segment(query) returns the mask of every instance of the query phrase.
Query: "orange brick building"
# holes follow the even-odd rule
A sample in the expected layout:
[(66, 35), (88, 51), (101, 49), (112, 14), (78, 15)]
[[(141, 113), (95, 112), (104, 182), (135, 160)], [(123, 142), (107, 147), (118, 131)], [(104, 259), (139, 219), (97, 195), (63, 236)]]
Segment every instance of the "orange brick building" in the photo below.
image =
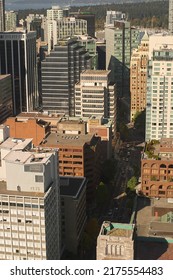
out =
[(40, 143), (46, 136), (49, 132), (50, 128), (49, 125), (49, 123), (42, 120), (31, 118), (24, 120), (20, 119), (20, 120), (15, 117), (9, 117), (4, 124), (10, 127), (10, 137), (21, 138), (33, 138), (33, 142), (34, 146), (38, 146)]
[(161, 139), (160, 143), (154, 144), (153, 145), (149, 144), (150, 148), (146, 148), (142, 157), (141, 164), (141, 190), (144, 195), (151, 197), (169, 198), (173, 198), (173, 139)]

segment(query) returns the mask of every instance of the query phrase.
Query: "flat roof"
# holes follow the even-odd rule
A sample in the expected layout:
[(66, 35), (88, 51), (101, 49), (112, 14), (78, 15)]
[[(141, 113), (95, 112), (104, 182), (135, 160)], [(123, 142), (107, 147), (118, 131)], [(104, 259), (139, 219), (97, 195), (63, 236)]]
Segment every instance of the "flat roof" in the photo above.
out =
[[(164, 221), (164, 223), (162, 220), (162, 216), (166, 214), (164, 213), (169, 213), (172, 208), (172, 212), (173, 210), (173, 203), (171, 202), (167, 202), (170, 200), (165, 198), (160, 198), (159, 200), (155, 198), (139, 197), (138, 196), (137, 205), (137, 213), (136, 218), (137, 232), (137, 236), (139, 237), (143, 236), (144, 237), (158, 237), (171, 238), (173, 243), (173, 225), (168, 222)], [(159, 218), (158, 214), (161, 209), (163, 208), (164, 212)]]
[(8, 196), (12, 195), (20, 197), (20, 196), (25, 197), (23, 196), (34, 197), (44, 197), (46, 193), (36, 192), (29, 192), (19, 191), (15, 191), (7, 190), (7, 185), (5, 181), (0, 181), (0, 195), (10, 195)]
[(77, 198), (85, 185), (86, 179), (85, 177), (72, 177), (60, 176), (60, 195), (65, 196), (71, 196), (75, 198)]
[(32, 142), (32, 138), (28, 138), (24, 139), (25, 138), (12, 138), (11, 137), (7, 138), (1, 145), (0, 143), (0, 149), (15, 150), (24, 150), (27, 145)]
[(19, 164), (33, 164), (31, 165), (38, 164), (45, 164), (49, 159), (52, 154), (53, 153), (39, 153), (19, 151), (11, 151), (11, 152), (7, 154), (4, 158), (5, 161), (14, 163)]
[(133, 224), (117, 223), (107, 222), (103, 222), (102, 226), (101, 235), (108, 235), (115, 236), (130, 237), (134, 229), (134, 225)]
[(93, 134), (89, 134), (81, 135), (83, 134), (78, 135), (66, 134), (50, 133), (45, 140), (46, 142), (42, 144), (41, 145), (41, 146), (52, 147), (57, 147), (60, 145), (77, 146), (84, 146), (84, 144), (89, 142), (90, 143), (94, 145), (95, 145), (94, 140), (97, 137), (93, 137)]
[(112, 70), (86, 70), (82, 72), (81, 75), (104, 75), (104, 76), (109, 74), (111, 71)]

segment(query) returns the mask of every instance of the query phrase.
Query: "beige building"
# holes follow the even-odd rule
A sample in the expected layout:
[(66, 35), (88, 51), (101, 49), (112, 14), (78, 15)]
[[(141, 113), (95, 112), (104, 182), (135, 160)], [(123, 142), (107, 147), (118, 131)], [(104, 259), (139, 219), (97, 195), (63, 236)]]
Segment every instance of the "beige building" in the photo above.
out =
[(86, 70), (81, 73), (80, 78), (80, 82), (75, 85), (75, 116), (82, 117), (90, 117), (93, 115), (98, 116), (102, 116), (106, 118), (109, 118), (113, 120), (113, 131), (116, 132), (116, 95), (115, 84), (110, 83), (110, 77), (111, 71), (107, 70)]
[(148, 63), (149, 43), (149, 38), (147, 34), (148, 33), (145, 33), (142, 39), (141, 43), (138, 47), (138, 49), (135, 49), (132, 54), (131, 58), (130, 67), (130, 85), (131, 105), (131, 109), (130, 118), (132, 122), (136, 113), (139, 112), (143, 111), (146, 107), (146, 103), (147, 83), (147, 71)]
[[(48, 152), (44, 151), (24, 151), (23, 148), (28, 149), (31, 142), (30, 140), (14, 139), (8, 139), (1, 144), (1, 154), (5, 168), (5, 173), (0, 172), (1, 175), (5, 174), (6, 178), (0, 178), (0, 259), (25, 260), (33, 260), (60, 259), (60, 232), (59, 191), (59, 182), (57, 174), (57, 151)], [(6, 155), (2, 154), (6, 147)]]
[(86, 182), (87, 184), (86, 178), (82, 177), (65, 177), (61, 176), (60, 179), (60, 188), (61, 210), (62, 215), (61, 218), (62, 242), (65, 250), (71, 252), (76, 255), (78, 255), (80, 247), (80, 243), (83, 236), (83, 232), (85, 227), (87, 218), (86, 213)]
[(97, 260), (133, 260), (134, 258), (134, 224), (125, 224), (109, 222), (103, 222), (99, 235), (97, 239), (97, 257), (96, 255)]

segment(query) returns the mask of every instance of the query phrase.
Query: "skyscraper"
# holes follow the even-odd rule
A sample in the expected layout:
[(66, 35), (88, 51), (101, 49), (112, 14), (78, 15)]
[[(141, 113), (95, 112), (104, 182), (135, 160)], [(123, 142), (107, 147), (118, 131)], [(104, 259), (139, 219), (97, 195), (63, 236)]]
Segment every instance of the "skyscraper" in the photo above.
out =
[(128, 96), (130, 91), (130, 64), (131, 54), (133, 49), (137, 48), (139, 41), (139, 30), (131, 27), (130, 22), (124, 21), (114, 21), (114, 26), (109, 26), (105, 28), (106, 50), (106, 68), (111, 70), (112, 81), (117, 84), (117, 92), (119, 97)]
[(1, 32), (5, 30), (5, 0), (0, 0), (0, 32)]
[(169, 24), (168, 28), (171, 34), (173, 34), (173, 0), (169, 0)]
[(5, 30), (8, 31), (15, 31), (18, 24), (18, 13), (14, 11), (5, 11)]
[(58, 42), (58, 43), (51, 52), (42, 63), (41, 66), (42, 88), (42, 100), (43, 110), (53, 112), (64, 113), (71, 116), (74, 116), (75, 105), (74, 102), (74, 91), (75, 83), (79, 81), (81, 72), (86, 69), (90, 69), (91, 59), (89, 55), (77, 40), (77, 37), (72, 39), (65, 39)]
[(154, 35), (149, 37), (149, 58), (147, 84), (146, 117), (146, 133), (145, 140), (148, 141), (154, 139), (159, 140), (164, 137), (164, 138), (168, 138), (173, 137), (173, 35), (166, 36), (162, 35)]
[(84, 117), (89, 117), (93, 115), (98, 116), (102, 116), (106, 118), (111, 118), (113, 121), (113, 125), (114, 133), (116, 130), (116, 98), (115, 85), (110, 82), (110, 71), (104, 70), (86, 70), (81, 73), (80, 78), (80, 82), (75, 85), (75, 116)]
[(18, 114), (22, 111), (28, 112), (33, 110), (34, 108), (38, 106), (37, 79), (36, 49), (36, 32), (29, 32), (24, 31), (20, 32), (0, 32), (0, 74), (12, 74), (12, 84), (13, 102), (14, 114)]
[(147, 81), (147, 71), (148, 61), (149, 43), (149, 39), (147, 34), (144, 34), (144, 35), (138, 48), (134, 50), (131, 57), (130, 70), (130, 86), (131, 106), (131, 121), (133, 121), (135, 114), (144, 110), (146, 106), (146, 101)]

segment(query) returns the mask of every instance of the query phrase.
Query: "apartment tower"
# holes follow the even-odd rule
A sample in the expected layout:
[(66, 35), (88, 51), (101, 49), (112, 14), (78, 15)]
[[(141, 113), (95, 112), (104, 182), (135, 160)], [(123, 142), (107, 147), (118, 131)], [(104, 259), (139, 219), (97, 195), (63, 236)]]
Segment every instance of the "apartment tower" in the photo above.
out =
[(149, 61), (147, 83), (146, 118), (146, 141), (154, 139), (168, 138), (173, 137), (173, 36), (169, 35), (168, 36), (162, 35), (154, 35), (149, 37)]

